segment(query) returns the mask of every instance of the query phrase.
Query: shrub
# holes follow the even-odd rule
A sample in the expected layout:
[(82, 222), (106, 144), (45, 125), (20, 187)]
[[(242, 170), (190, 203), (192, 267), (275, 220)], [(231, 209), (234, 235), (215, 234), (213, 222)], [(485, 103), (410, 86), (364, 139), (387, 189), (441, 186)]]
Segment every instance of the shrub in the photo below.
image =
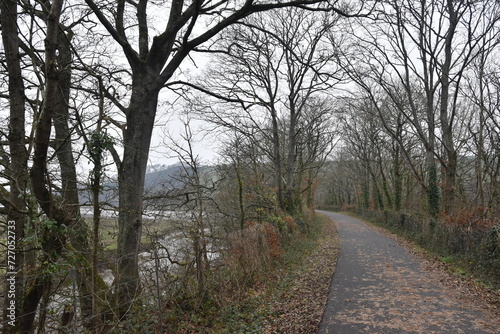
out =
[(249, 222), (246, 228), (242, 230), (230, 233), (227, 238), (227, 243), (221, 254), (224, 265), (231, 271), (235, 279), (250, 279), (268, 265), (271, 258), (271, 250), (269, 245), (267, 228), (262, 224)]
[(292, 216), (287, 216), (283, 218), (289, 231), (289, 232), (293, 234), (297, 232), (298, 228), (298, 226)]
[(283, 255), (283, 251), (281, 245), (281, 239), (280, 234), (276, 228), (270, 224), (269, 223), (265, 223), (264, 225), (266, 230), (267, 236), (267, 240), (271, 258), (275, 259), (279, 258)]

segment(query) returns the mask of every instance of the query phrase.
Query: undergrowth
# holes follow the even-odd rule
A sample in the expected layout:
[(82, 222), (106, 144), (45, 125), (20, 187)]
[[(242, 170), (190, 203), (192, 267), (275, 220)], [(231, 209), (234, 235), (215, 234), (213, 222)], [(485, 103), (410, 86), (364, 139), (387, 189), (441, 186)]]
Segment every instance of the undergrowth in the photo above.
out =
[[(133, 312), (134, 316), (122, 326), (131, 332), (152, 333), (198, 333), (202, 334), (225, 333), (266, 333), (265, 327), (277, 316), (275, 306), (281, 304), (280, 299), (304, 268), (303, 262), (316, 247), (323, 228), (329, 221), (323, 216), (316, 216), (312, 213), (299, 222), (288, 217), (274, 217), (272, 222), (264, 224), (249, 223), (246, 229), (233, 236), (234, 240), (229, 240), (230, 256), (223, 255), (224, 263), (206, 273), (207, 294), (202, 298), (195, 297), (186, 290), (173, 300), (168, 300), (166, 305), (158, 306), (145, 302)], [(278, 241), (276, 236), (278, 232), (281, 237)], [(307, 229), (300, 228), (303, 224)]]

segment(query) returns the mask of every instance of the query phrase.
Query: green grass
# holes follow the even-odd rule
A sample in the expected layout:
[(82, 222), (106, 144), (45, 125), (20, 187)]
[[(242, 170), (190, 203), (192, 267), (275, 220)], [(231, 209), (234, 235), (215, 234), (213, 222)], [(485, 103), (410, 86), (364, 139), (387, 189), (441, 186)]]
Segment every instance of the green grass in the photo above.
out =
[(442, 257), (440, 259), (441, 262), (451, 264), (449, 263), (453, 263), (455, 260), (453, 256), (449, 255), (448, 256)]

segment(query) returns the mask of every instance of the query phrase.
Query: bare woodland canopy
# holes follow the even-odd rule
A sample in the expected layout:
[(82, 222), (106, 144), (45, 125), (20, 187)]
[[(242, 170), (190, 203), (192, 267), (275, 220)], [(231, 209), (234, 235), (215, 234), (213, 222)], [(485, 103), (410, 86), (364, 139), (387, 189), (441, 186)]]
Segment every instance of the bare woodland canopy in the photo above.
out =
[[(0, 150), (0, 197), (2, 222), (16, 221), (16, 275), (16, 326), (3, 326), (4, 332), (31, 332), (53, 326), (46, 310), (66, 284), (70, 267), (79, 309), (75, 312), (85, 329), (94, 330), (106, 321), (117, 323), (126, 320), (143, 284), (139, 256), (143, 241), (144, 211), (161, 210), (192, 212), (189, 239), (194, 241), (197, 292), (203, 296), (205, 272), (210, 271), (205, 231), (210, 227), (221, 233), (245, 228), (246, 221), (267, 219), (278, 212), (297, 217), (316, 204), (360, 207), (412, 213), (417, 212), (436, 220), (468, 210), (497, 223), (500, 205), (500, 142), (499, 1), (410, 0), (398, 1), (334, 1), (312, 0), (274, 1), (181, 1), (126, 0), (112, 1), (19, 1), (1, 0), (1, 5)], [(181, 137), (160, 139), (179, 160), (182, 168), (177, 180), (163, 190), (143, 191), (153, 135), (171, 115), (182, 118)], [(117, 211), (116, 261), (111, 265), (115, 281), (109, 286), (102, 277), (99, 235), (102, 209)], [(208, 137), (217, 137), (221, 162), (207, 170), (193, 151), (197, 130), (191, 126), (191, 119), (202, 120)], [(82, 216), (82, 205), (92, 209), (91, 219)], [(117, 200), (102, 199), (115, 192)]]

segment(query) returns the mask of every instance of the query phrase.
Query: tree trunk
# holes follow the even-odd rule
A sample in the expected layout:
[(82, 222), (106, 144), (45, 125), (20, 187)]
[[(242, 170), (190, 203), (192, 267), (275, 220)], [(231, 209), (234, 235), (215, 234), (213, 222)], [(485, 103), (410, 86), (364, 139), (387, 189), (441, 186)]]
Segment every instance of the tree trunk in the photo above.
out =
[(396, 212), (400, 212), (402, 208), (402, 201), (403, 181), (403, 177), (401, 169), (400, 152), (400, 148), (396, 146), (396, 153), (394, 159), (393, 167), (394, 185), (394, 209)]
[[(10, 158), (9, 170), (6, 171), (9, 177), (11, 207), (8, 208), (8, 222), (12, 221), (14, 225), (8, 225), (8, 231), (11, 232), (10, 226), (14, 226), (15, 240), (14, 261), (6, 263), (7, 272), (15, 272), (15, 296), (12, 300), (8, 293), (4, 293), (5, 299), (4, 306), (4, 321), (12, 320), (11, 324), (3, 323), (3, 333), (17, 333), (23, 320), (13, 320), (22, 313), (22, 297), (24, 293), (24, 258), (23, 245), (21, 241), (24, 236), (24, 227), (28, 220), (27, 209), (25, 201), (25, 192), (29, 177), (27, 170), (28, 154), (25, 145), (25, 111), (24, 86), (20, 64), (19, 43), (17, 28), (17, 3), (13, 1), (1, 1), (0, 6), (0, 19), (2, 30), (1, 32), (8, 75), (8, 88), (10, 100), (9, 129), (8, 137)], [(6, 316), (12, 313), (6, 309), (11, 305), (11, 302), (15, 302), (15, 311), (12, 318)], [(10, 291), (10, 283), (6, 280), (5, 291)]]
[[(379, 204), (380, 208), (383, 210), (387, 208), (392, 209), (394, 209), (394, 201), (389, 189), (389, 183), (386, 176), (384, 171), (384, 167), (382, 163), (382, 157), (380, 156), (379, 155), (378, 162), (380, 172), (380, 176), (382, 180), (382, 184), (381, 185), (384, 196), (380, 195)], [(385, 196), (387, 206), (383, 199)]]
[(434, 99), (433, 94), (429, 87), (426, 88), (426, 110), (428, 129), (427, 134), (426, 157), (426, 173), (427, 173), (425, 190), (427, 194), (427, 203), (429, 215), (434, 218), (439, 214), (440, 208), (440, 198), (437, 173), (437, 168), (434, 156), (434, 151), (436, 147), (434, 105)]
[(440, 208), (440, 198), (438, 184), (437, 170), (437, 166), (434, 160), (434, 156), (432, 152), (427, 152), (427, 184), (426, 188), (427, 196), (428, 211), (431, 217), (435, 217), (439, 214)]
[(476, 172), (477, 179), (476, 179), (478, 190), (478, 200), (477, 207), (478, 205), (483, 213), (487, 213), (485, 211), (486, 202), (485, 204), (485, 195), (483, 181), (483, 169), (484, 147), (484, 136), (485, 114), (485, 75), (484, 71), (485, 61), (486, 56), (482, 53), (480, 58), (478, 82), (479, 82), (479, 124), (477, 144)]
[[(30, 175), (34, 195), (46, 215), (48, 220), (55, 221), (57, 227), (67, 226), (71, 228), (75, 223), (74, 216), (67, 214), (68, 207), (62, 203), (58, 203), (53, 196), (48, 178), (47, 163), (49, 142), (51, 135), (52, 121), (63, 103), (59, 83), (61, 68), (57, 58), (60, 34), (59, 20), (64, 0), (54, 0), (47, 15), (47, 31), (45, 41), (45, 71), (46, 79), (43, 106), (36, 127), (34, 142), (33, 162)], [(22, 332), (32, 332), (37, 308), (41, 298), (48, 295), (51, 287), (51, 276), (47, 267), (52, 263), (56, 262), (64, 248), (65, 242), (65, 235), (59, 231), (42, 226), (41, 230), (43, 241), (41, 245), (44, 257), (40, 260), (41, 265), (32, 281), (27, 284), (27, 292), (23, 301), (23, 306), (25, 314), (22, 328)], [(65, 185), (68, 185), (68, 180), (65, 180)]]
[[(71, 222), (69, 226), (73, 231), (70, 235), (70, 242), (77, 252), (75, 257), (78, 262), (73, 264), (78, 268), (76, 278), (80, 294), (81, 315), (80, 319), (90, 319), (92, 315), (92, 290), (91, 283), (87, 276), (91, 262), (89, 244), (87, 236), (87, 227), (80, 214), (80, 207), (78, 191), (76, 166), (73, 155), (72, 134), (68, 125), (69, 119), (69, 107), (71, 80), (71, 72), (72, 54), (69, 39), (62, 30), (59, 30), (58, 37), (58, 51), (57, 60), (60, 70), (58, 76), (58, 88), (56, 94), (53, 119), (55, 134), (56, 147), (55, 149), (61, 172), (62, 192), (63, 201), (67, 215)], [(94, 322), (84, 322), (87, 328), (91, 327)]]
[(447, 157), (447, 164), (445, 168), (444, 176), (443, 189), (443, 209), (445, 213), (449, 215), (453, 213), (455, 209), (456, 179), (457, 157), (456, 152), (448, 152)]
[(292, 215), (296, 213), (297, 209), (297, 205), (295, 196), (296, 186), (296, 164), (297, 160), (296, 151), (296, 132), (297, 114), (295, 108), (294, 101), (294, 97), (290, 96), (289, 100), (290, 104), (290, 110), (288, 136), (287, 156), (286, 171), (286, 181), (284, 201), (284, 207), (287, 212)]
[(118, 175), (119, 179), (119, 220), (117, 278), (117, 302), (120, 318), (126, 315), (135, 297), (138, 293), (139, 284), (138, 261), (138, 252), (140, 244), (142, 224), (142, 207), (144, 184), (148, 156), (158, 99), (158, 90), (149, 92), (146, 88), (151, 83), (146, 81), (153, 78), (147, 76), (139, 77), (134, 78), (132, 95), (127, 120), (127, 127), (124, 132), (124, 152)]
[(316, 208), (315, 207), (315, 199), (314, 197), (316, 192), (317, 186), (316, 176), (314, 173), (312, 168), (307, 169), (307, 187), (306, 200), (306, 204), (307, 208), (312, 209)]
[(277, 113), (274, 107), (271, 111), (272, 123), (272, 129), (273, 151), (273, 161), (275, 172), (275, 186), (277, 189), (278, 204), (280, 208), (284, 209), (283, 189), (283, 180), (282, 182), (283, 174), (281, 157), (280, 148), (280, 140)]
[(446, 214), (451, 214), (454, 209), (456, 175), (457, 159), (457, 153), (455, 149), (453, 138), (453, 110), (451, 117), (448, 110), (449, 104), (450, 72), (452, 57), (452, 47), (453, 39), (458, 21), (457, 15), (452, 0), (447, 0), (447, 9), (449, 16), (449, 24), (446, 36), (444, 48), (445, 56), (444, 61), (441, 67), (441, 88), (440, 115), (442, 142), (444, 147), (445, 159), (445, 170), (443, 186), (443, 209)]
[(499, 180), (500, 174), (500, 155), (500, 151), (497, 147), (496, 152), (497, 152), (495, 165), (494, 170), (492, 170), (490, 175), (491, 181), (490, 190), (491, 194), (488, 201), (488, 207), (491, 212), (491, 217), (496, 217), (500, 216), (500, 184)]
[(241, 173), (241, 169), (240, 165), (239, 158), (235, 161), (235, 168), (238, 186), (238, 205), (240, 212), (240, 228), (242, 231), (245, 227), (245, 213), (244, 198), (243, 194), (244, 190), (244, 185)]

